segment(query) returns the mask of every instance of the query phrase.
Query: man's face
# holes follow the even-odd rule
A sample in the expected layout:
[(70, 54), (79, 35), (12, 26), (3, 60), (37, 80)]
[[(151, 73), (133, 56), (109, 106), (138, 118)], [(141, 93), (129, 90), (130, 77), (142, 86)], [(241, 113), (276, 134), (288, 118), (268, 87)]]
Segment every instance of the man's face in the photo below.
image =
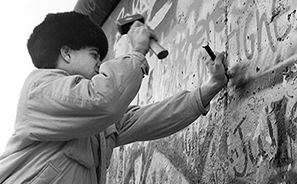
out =
[(95, 75), (99, 73), (99, 68), (102, 63), (101, 59), (100, 61), (100, 57), (99, 50), (95, 47), (85, 47), (79, 50), (71, 50), (71, 74), (76, 74), (83, 75), (85, 78), (90, 79)]

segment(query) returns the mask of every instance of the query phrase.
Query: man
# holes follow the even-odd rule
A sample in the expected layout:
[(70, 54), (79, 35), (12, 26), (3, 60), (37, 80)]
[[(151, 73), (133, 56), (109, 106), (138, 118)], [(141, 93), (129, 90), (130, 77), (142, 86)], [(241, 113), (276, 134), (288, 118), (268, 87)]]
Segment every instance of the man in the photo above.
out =
[(133, 24), (128, 34), (133, 48), (133, 52), (108, 61), (102, 62), (107, 53), (108, 47), (107, 39), (103, 31), (89, 20), (87, 16), (73, 12), (55, 14), (49, 14), (42, 23), (35, 28), (28, 41), (27, 46), (33, 62), (38, 69), (32, 72), (25, 81), (20, 97), (18, 107), (14, 133), (9, 140), (5, 151), (0, 160), (0, 183), (11, 184), (29, 183), (34, 184), (44, 183), (59, 184), (86, 184), (105, 183), (106, 172), (113, 148), (133, 142), (157, 139), (170, 135), (186, 127), (198, 118), (201, 114), (205, 115), (208, 111), (210, 101), (227, 83), (224, 65), (224, 53), (220, 53), (215, 61), (209, 60), (207, 64), (211, 76), (209, 82), (193, 91), (183, 91), (167, 99), (142, 107), (129, 105), (139, 90), (143, 76), (148, 74), (149, 67), (145, 57), (149, 49), (150, 38), (155, 36), (151, 29), (139, 22)]

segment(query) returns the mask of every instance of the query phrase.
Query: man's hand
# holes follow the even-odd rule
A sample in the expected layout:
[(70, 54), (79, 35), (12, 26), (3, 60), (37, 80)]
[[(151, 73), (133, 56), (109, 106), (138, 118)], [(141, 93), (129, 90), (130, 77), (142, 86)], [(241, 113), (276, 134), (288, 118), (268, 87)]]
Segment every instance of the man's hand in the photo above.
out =
[(147, 26), (138, 21), (135, 21), (131, 27), (128, 33), (128, 37), (129, 37), (132, 44), (133, 50), (133, 51), (143, 53), (141, 54), (146, 55), (149, 50), (150, 43), (150, 39), (152, 38), (156, 40), (157, 40), (156, 36), (153, 30)]
[(213, 62), (210, 58), (206, 63), (207, 67), (210, 73), (210, 82), (214, 83), (215, 84), (220, 88), (224, 87), (227, 84), (228, 80), (226, 73), (227, 69), (227, 61), (225, 57), (225, 52), (220, 52), (222, 53), (217, 54), (216, 58)]
[(206, 64), (210, 74), (210, 80), (205, 85), (201, 86), (201, 98), (203, 105), (203, 106), (207, 106), (212, 98), (225, 86), (227, 85), (228, 81), (227, 74), (226, 76), (227, 65), (227, 61), (225, 57), (225, 52), (220, 52), (216, 57), (215, 62), (210, 59), (209, 59)]

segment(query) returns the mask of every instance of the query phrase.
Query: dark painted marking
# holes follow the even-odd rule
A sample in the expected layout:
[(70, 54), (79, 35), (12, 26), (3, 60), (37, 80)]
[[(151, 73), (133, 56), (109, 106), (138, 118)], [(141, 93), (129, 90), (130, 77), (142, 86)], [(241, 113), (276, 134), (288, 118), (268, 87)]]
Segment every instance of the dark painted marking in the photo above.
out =
[(285, 96), (282, 99), (276, 102), (272, 103), (272, 104), (276, 118), (276, 122), (278, 134), (278, 142), (277, 146), (278, 146), (276, 155), (275, 156), (273, 163), (276, 167), (280, 168), (289, 165), (290, 161), (290, 159), (288, 153), (288, 144), (287, 135), (288, 137), (287, 130), (287, 126), (285, 120), (286, 109), (288, 100)]

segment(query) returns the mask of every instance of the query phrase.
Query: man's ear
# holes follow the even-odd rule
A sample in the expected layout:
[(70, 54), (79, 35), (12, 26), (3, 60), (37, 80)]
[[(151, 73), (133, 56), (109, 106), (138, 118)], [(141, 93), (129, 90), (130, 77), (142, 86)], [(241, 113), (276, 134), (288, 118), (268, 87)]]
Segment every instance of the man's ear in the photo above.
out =
[(65, 45), (61, 47), (60, 52), (61, 55), (64, 60), (68, 63), (71, 61), (71, 57), (70, 52), (71, 54), (71, 48)]

